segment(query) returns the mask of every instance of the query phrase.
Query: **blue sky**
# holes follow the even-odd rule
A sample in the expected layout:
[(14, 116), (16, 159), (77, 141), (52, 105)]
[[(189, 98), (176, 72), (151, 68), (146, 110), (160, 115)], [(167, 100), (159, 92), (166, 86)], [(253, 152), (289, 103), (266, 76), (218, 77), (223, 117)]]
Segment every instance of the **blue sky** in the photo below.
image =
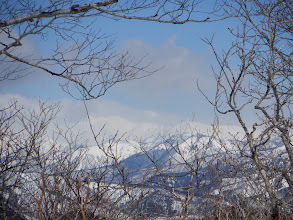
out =
[[(107, 120), (98, 123), (106, 122), (110, 127), (117, 122), (117, 117), (126, 121), (113, 125), (113, 129), (123, 129), (129, 121), (135, 125), (129, 126), (129, 130), (143, 126), (147, 127), (146, 123), (154, 124), (156, 128), (164, 125), (173, 126), (183, 121), (190, 120), (205, 124), (211, 124), (214, 118), (214, 112), (213, 108), (198, 91), (196, 87), (196, 81), (199, 80), (200, 86), (208, 95), (212, 96), (215, 85), (211, 65), (217, 66), (213, 55), (208, 45), (203, 42), (201, 38), (211, 38), (213, 33), (217, 49), (221, 50), (230, 47), (232, 39), (227, 28), (235, 28), (235, 24), (232, 20), (210, 23), (190, 23), (182, 25), (177, 25), (131, 20), (124, 20), (116, 21), (101, 18), (98, 22), (101, 26), (101, 31), (116, 37), (115, 48), (119, 51), (127, 51), (135, 57), (142, 57), (147, 55), (144, 62), (152, 64), (150, 68), (163, 68), (150, 77), (120, 84), (114, 87), (102, 98), (88, 102), (92, 114)], [(2, 104), (14, 95), (27, 101), (38, 97), (52, 101), (61, 101), (65, 109), (69, 108), (65, 104), (79, 106), (75, 118), (80, 121), (84, 120), (84, 112), (82, 117), (78, 115), (82, 111), (82, 103), (73, 99), (62, 91), (59, 85), (60, 79), (37, 72), (22, 79), (2, 84), (0, 89)], [(47, 53), (51, 48), (50, 43), (54, 43), (54, 35), (45, 44), (34, 39), (29, 39), (26, 46), (26, 50), (39, 54)]]

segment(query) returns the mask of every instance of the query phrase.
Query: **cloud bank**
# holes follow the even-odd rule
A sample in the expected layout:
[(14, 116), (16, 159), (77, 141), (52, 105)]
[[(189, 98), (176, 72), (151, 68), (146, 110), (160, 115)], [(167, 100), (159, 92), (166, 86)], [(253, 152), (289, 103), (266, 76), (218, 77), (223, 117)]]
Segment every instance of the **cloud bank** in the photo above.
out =
[[(128, 51), (133, 56), (139, 58), (137, 59), (144, 57), (143, 64), (150, 64), (150, 70), (158, 70), (155, 74), (142, 80), (139, 80), (127, 85), (120, 85), (124, 90), (129, 93), (136, 91), (136, 94), (150, 96), (158, 95), (162, 97), (168, 96), (169, 94), (180, 93), (194, 93), (196, 89), (196, 83), (197, 79), (202, 80), (203, 85), (206, 81), (207, 75), (206, 57), (195, 54), (187, 48), (181, 47), (176, 45), (176, 35), (173, 35), (163, 44), (157, 47), (146, 43), (141, 40), (135, 39), (126, 41), (122, 44), (121, 49), (122, 52)], [(211, 83), (204, 85), (206, 88)]]

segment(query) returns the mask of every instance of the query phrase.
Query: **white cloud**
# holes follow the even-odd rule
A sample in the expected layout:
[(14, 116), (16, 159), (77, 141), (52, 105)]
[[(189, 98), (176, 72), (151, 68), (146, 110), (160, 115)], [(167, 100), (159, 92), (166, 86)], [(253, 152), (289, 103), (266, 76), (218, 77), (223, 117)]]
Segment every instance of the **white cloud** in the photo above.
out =
[[(132, 135), (133, 136), (138, 136), (138, 137), (150, 135), (154, 131), (163, 131), (172, 127), (179, 123), (182, 117), (170, 114), (161, 114), (157, 112), (146, 110), (141, 110), (135, 109), (129, 106), (113, 101), (104, 100), (100, 99), (101, 100), (94, 100), (86, 102), (87, 107), (90, 115), (91, 121), (98, 132), (98, 130), (106, 123), (105, 133), (109, 135), (113, 135), (117, 130), (121, 134), (126, 133), (126, 136)], [(81, 127), (89, 128), (88, 122), (86, 114), (85, 109), (82, 102), (65, 100), (61, 102), (63, 106), (60, 116), (66, 118), (66, 120), (74, 119), (80, 121), (79, 124), (82, 125)], [(66, 114), (70, 111), (70, 115)]]
[[(18, 87), (25, 86), (30, 87), (37, 84), (44, 86), (47, 80), (46, 75), (43, 71), (38, 70), (25, 64), (15, 61), (3, 54), (0, 57), (0, 63), (1, 67), (0, 74), (0, 79), (8, 74), (10, 75), (9, 79), (18, 78), (17, 80), (8, 80), (0, 81), (0, 92), (7, 90), (11, 91), (13, 89), (17, 89)], [(37, 59), (42, 56), (42, 51), (37, 46), (33, 39), (27, 38), (23, 38), (21, 41), (21, 46), (13, 47), (7, 51), (10, 53), (25, 60), (30, 60)], [(8, 34), (3, 32), (0, 33), (0, 38), (2, 43), (8, 45), (14, 42), (13, 38), (19, 38), (19, 33), (13, 29), (10, 33), (11, 37), (8, 37)], [(0, 44), (0, 50), (4, 48), (4, 46)]]
[[(92, 124), (96, 132), (97, 132), (106, 124), (105, 130), (102, 132), (108, 137), (112, 137), (118, 130), (120, 135), (125, 134), (125, 137), (132, 136), (142, 137), (151, 135), (154, 131), (161, 132), (168, 130), (180, 122), (180, 117), (173, 115), (164, 114), (164, 115), (152, 111), (138, 110), (122, 104), (112, 101), (100, 100), (88, 101), (87, 106)], [(92, 135), (89, 128), (89, 124), (84, 105), (82, 101), (74, 101), (66, 99), (61, 101), (62, 109), (58, 115), (57, 121), (61, 126), (66, 124), (66, 126), (71, 127), (75, 125), (75, 130), (85, 134), (83, 134), (85, 139), (92, 139)], [(6, 107), (11, 100), (18, 100), (19, 104), (32, 109), (37, 108), (38, 104), (37, 100), (24, 97), (25, 96), (10, 94), (0, 94), (0, 108)]]
[(161, 69), (151, 76), (135, 82), (118, 86), (123, 87), (126, 92), (131, 94), (134, 90), (139, 95), (153, 96), (154, 94), (157, 96), (165, 96), (171, 93), (176, 93), (180, 92), (187, 93), (193, 93), (196, 89), (196, 80), (199, 79), (205, 87), (209, 87), (212, 83), (207, 83), (208, 74), (207, 73), (207, 68), (205, 60), (206, 56), (200, 56), (195, 54), (187, 48), (181, 47), (176, 45), (176, 35), (173, 35), (163, 44), (158, 47), (148, 44), (140, 40), (136, 39), (124, 41), (123, 45), (121, 47), (121, 51), (128, 51), (133, 56), (137, 58), (145, 57), (143, 62), (146, 64), (150, 63), (150, 69), (153, 70)]
[[(100, 141), (104, 136), (106, 140), (114, 136), (117, 131), (119, 137), (123, 136), (123, 139), (148, 138), (150, 140), (162, 136), (160, 135), (191, 133), (211, 134), (211, 125), (196, 122), (192, 120), (182, 120), (182, 117), (169, 114), (161, 114), (157, 112), (135, 109), (125, 105), (112, 101), (96, 100), (94, 101), (87, 102), (87, 106), (90, 116), (91, 122), (96, 133), (105, 125), (106, 125), (99, 139)], [(62, 109), (59, 113), (56, 121), (62, 129), (74, 126), (73, 131), (82, 133), (82, 141), (89, 140), (89, 145), (95, 145), (84, 106), (82, 101), (74, 101), (66, 99), (61, 101)], [(38, 103), (36, 99), (31, 99), (20, 95), (10, 94), (0, 94), (0, 109), (8, 105), (11, 100), (18, 100), (19, 104), (32, 109), (37, 109)], [(229, 133), (242, 133), (241, 129), (237, 126), (229, 126), (223, 125), (221, 128), (221, 135), (225, 137), (230, 137)], [(51, 128), (53, 132), (55, 128), (53, 125)]]

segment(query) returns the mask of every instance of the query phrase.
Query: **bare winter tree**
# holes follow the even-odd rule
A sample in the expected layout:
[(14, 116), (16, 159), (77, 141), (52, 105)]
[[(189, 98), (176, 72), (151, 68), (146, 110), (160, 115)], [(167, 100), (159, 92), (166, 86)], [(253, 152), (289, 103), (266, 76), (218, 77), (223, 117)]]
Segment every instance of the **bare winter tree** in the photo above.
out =
[[(19, 131), (15, 131), (11, 130), (11, 127), (15, 118), (17, 117), (17, 113), (22, 109), (16, 107), (15, 109), (16, 103), (11, 103), (11, 105), (6, 107), (5, 109), (1, 109), (1, 122), (0, 126), (1, 155), (1, 194), (0, 198), (1, 200), (1, 219), (7, 219), (10, 215), (12, 218), (15, 214), (17, 217), (19, 207), (15, 203), (13, 196), (15, 188), (17, 187), (20, 181), (20, 173), (26, 170), (26, 161), (28, 157), (24, 152), (21, 146), (21, 137), (17, 138)], [(10, 203), (14, 205), (15, 209), (13, 210), (9, 207)], [(30, 151), (31, 149), (27, 150)]]
[[(202, 6), (202, 1), (195, 0), (189, 1), (146, 1), (130, 0), (126, 1), (110, 0), (101, 1), (96, 3), (73, 0), (67, 1), (63, 0), (45, 1), (26, 1), (20, 0), (6, 1), (2, 0), (0, 4), (0, 28), (1, 44), (0, 51), (1, 67), (0, 80), (16, 79), (34, 71), (44, 72), (60, 79), (63, 90), (76, 98), (93, 99), (104, 95), (107, 90), (117, 83), (143, 77), (153, 73), (140, 60), (134, 59), (127, 53), (122, 54), (114, 50), (113, 41), (108, 35), (101, 32), (102, 24), (104, 20), (133, 19), (165, 23), (182, 24), (188, 22), (204, 22), (224, 19), (221, 9), (221, 5), (215, 1), (214, 7), (205, 10), (205, 6)], [(26, 51), (30, 40), (38, 41), (52, 50), (36, 55), (34, 51), (30, 53)]]
[[(55, 117), (58, 110), (57, 106), (46, 106), (44, 103), (40, 104), (41, 112), (31, 111), (27, 114), (26, 110), (14, 101), (10, 105), (5, 108), (1, 109), (1, 124), (0, 128), (1, 140), (1, 156), (0, 154), (1, 162), (1, 219), (15, 219), (22, 218), (23, 214), (25, 214), (26, 206), (31, 200), (26, 200), (21, 196), (23, 181), (26, 177), (26, 173), (30, 170), (34, 163), (33, 161), (36, 156), (35, 154), (40, 151), (40, 146), (46, 141), (44, 137), (49, 124)], [(38, 159), (41, 159), (40, 154)]]
[[(241, 161), (246, 160), (246, 169), (253, 169), (257, 170), (257, 179), (261, 179), (270, 202), (270, 215), (272, 219), (281, 219), (292, 215), (292, 165), (293, 161), (292, 130), (292, 37), (292, 20), (293, 16), (292, 1), (263, 1), (253, 0), (251, 1), (232, 1), (226, 6), (227, 13), (239, 13), (241, 24), (237, 30), (230, 30), (235, 39), (230, 49), (221, 55), (216, 50), (214, 46), (214, 39), (206, 40), (213, 50), (220, 67), (214, 70), (217, 84), (217, 91), (214, 100), (209, 100), (220, 114), (234, 114), (245, 133), (245, 137), (234, 136), (234, 146), (240, 153)], [(246, 116), (254, 117), (253, 124)]]
[(17, 102), (13, 102), (5, 108), (1, 109), (0, 140), (0, 175), (1, 179), (0, 196), (0, 211), (1, 219), (28, 219), (32, 218), (41, 219), (93, 219), (98, 218), (117, 219), (122, 212), (115, 206), (116, 200), (115, 195), (119, 194), (121, 184), (113, 186), (111, 180), (105, 178), (112, 173), (113, 169), (108, 169), (110, 163), (108, 158), (102, 159), (91, 166), (95, 169), (82, 169), (82, 163), (91, 163), (86, 156), (86, 143), (81, 143), (79, 134), (73, 133), (71, 129), (56, 129), (53, 123), (60, 106), (39, 101), (39, 106), (34, 109), (29, 109), (23, 106), (19, 106)]

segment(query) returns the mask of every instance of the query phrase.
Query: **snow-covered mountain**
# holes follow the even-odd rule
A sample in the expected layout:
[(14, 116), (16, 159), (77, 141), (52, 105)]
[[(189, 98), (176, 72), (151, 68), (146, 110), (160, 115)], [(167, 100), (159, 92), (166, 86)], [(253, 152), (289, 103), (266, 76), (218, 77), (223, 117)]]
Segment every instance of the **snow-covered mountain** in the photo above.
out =
[[(23, 195), (39, 197), (42, 195), (42, 180), (44, 180), (48, 189), (47, 194), (54, 197), (56, 187), (64, 187), (65, 198), (78, 195), (75, 191), (81, 190), (82, 185), (86, 191), (90, 189), (94, 195), (98, 195), (114, 207), (121, 209), (120, 213), (127, 216), (140, 215), (144, 218), (163, 216), (178, 216), (187, 204), (190, 215), (199, 217), (198, 210), (203, 213), (204, 204), (224, 201), (224, 206), (230, 207), (231, 201), (237, 198), (253, 199), (259, 196), (266, 196), (265, 187), (263, 182), (257, 173), (249, 157), (249, 151), (241, 151), (235, 146), (244, 146), (245, 142), (237, 142), (227, 139), (219, 139), (215, 137), (202, 134), (193, 135), (186, 132), (182, 134), (177, 134), (142, 140), (134, 140), (111, 142), (98, 146), (85, 147), (71, 146), (59, 151), (53, 151), (49, 144), (43, 147), (43, 155), (54, 155), (46, 160), (45, 169), (46, 178), (42, 179), (42, 164), (38, 166), (33, 166), (21, 175), (25, 184), (21, 186), (21, 190), (13, 192), (19, 197)], [(284, 153), (285, 148), (273, 139), (263, 151), (264, 156), (275, 155), (273, 156), (283, 155), (275, 162), (280, 167), (286, 158)], [(280, 185), (279, 189), (285, 192), (288, 186), (279, 179), (270, 178)], [(67, 178), (67, 171), (71, 176)], [(58, 155), (58, 160), (53, 159)], [(109, 207), (111, 213), (113, 208)]]
[[(249, 158), (245, 159), (241, 159), (239, 150), (232, 146), (232, 142), (228, 139), (222, 140), (202, 134), (192, 135), (186, 133), (183, 135), (171, 135), (166, 138), (156, 139), (151, 142), (127, 141), (123, 141), (113, 144), (109, 147), (105, 146), (102, 149), (96, 146), (90, 147), (87, 151), (81, 169), (95, 169), (96, 165), (107, 165), (107, 169), (111, 170), (106, 178), (111, 184), (122, 185), (136, 186), (133, 193), (139, 195), (142, 191), (149, 190), (147, 195), (143, 201), (154, 201), (153, 207), (160, 206), (163, 210), (165, 206), (172, 207), (184, 200), (187, 194), (192, 194), (192, 204), (195, 205), (209, 194), (209, 196), (216, 196), (220, 194), (229, 196), (241, 195), (245, 197), (253, 197), (263, 192), (264, 187), (263, 183), (256, 174)], [(283, 146), (278, 146), (278, 148), (273, 141), (267, 151), (273, 152), (280, 151), (284, 151)], [(169, 209), (168, 214), (172, 213), (176, 209)], [(231, 164), (235, 158), (236, 162)], [(286, 188), (286, 184), (282, 188)]]

